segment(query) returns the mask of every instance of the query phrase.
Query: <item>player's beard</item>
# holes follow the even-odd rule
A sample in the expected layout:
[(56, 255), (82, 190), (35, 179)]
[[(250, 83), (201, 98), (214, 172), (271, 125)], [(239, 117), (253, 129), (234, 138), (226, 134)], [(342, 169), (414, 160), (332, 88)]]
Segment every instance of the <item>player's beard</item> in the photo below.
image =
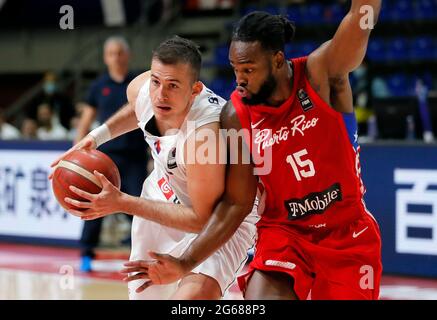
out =
[(252, 94), (250, 98), (245, 97), (243, 98), (242, 99), (245, 104), (251, 105), (255, 105), (268, 104), (268, 99), (270, 98), (277, 86), (277, 82), (272, 73), (269, 73), (269, 75), (265, 81), (263, 83), (257, 93)]

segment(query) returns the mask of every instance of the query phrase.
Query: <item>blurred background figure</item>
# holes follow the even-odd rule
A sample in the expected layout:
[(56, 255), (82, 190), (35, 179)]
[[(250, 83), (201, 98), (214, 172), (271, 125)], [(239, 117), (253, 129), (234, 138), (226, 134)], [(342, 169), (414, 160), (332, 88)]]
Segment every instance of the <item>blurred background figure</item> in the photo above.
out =
[[(124, 38), (117, 36), (112, 36), (105, 41), (103, 47), (103, 60), (108, 70), (91, 84), (85, 103), (81, 109), (80, 119), (77, 125), (77, 132), (74, 142), (81, 140), (90, 130), (95, 119), (101, 124), (127, 103), (126, 88), (135, 75), (129, 71), (130, 50), (127, 42)], [(129, 194), (140, 196), (142, 184), (147, 175), (147, 147), (140, 129), (138, 129), (130, 133), (122, 136), (103, 145), (99, 149), (111, 157), (119, 169), (121, 177), (121, 190)], [(81, 271), (86, 272), (91, 271), (91, 262), (95, 255), (94, 250), (98, 244), (102, 227), (103, 218), (89, 221), (85, 221), (80, 242), (81, 246)], [(125, 244), (130, 244), (130, 237), (121, 242)], [(132, 216), (124, 215), (130, 224)]]
[(42, 103), (44, 104), (39, 105), (37, 109), (37, 123), (38, 127), (37, 132), (37, 138), (41, 140), (67, 140), (67, 130), (56, 120), (56, 116), (53, 114), (53, 110), (51, 106), (47, 103)]
[(18, 139), (20, 138), (20, 134), (19, 130), (12, 125), (6, 122), (5, 116), (3, 111), (4, 110), (0, 109), (0, 140), (9, 140)]
[(372, 121), (371, 117), (374, 117), (373, 111), (370, 106), (371, 96), (371, 85), (367, 62), (368, 61), (364, 60), (360, 67), (353, 71), (351, 75), (355, 84), (353, 95), (354, 104), (356, 117), (358, 126), (358, 135), (361, 137), (365, 136), (366, 137), (372, 136), (373, 132), (369, 128), (373, 129), (369, 125), (369, 121)]
[(58, 84), (56, 75), (52, 72), (45, 72), (43, 79), (42, 89), (36, 97), (31, 100), (29, 113), (33, 118), (35, 115), (35, 111), (37, 114), (38, 109), (41, 104), (47, 104), (51, 106), (54, 124), (61, 124), (65, 128), (70, 128), (70, 119), (75, 115), (75, 111), (71, 99), (65, 94), (61, 91)]
[(21, 128), (21, 138), (24, 140), (33, 140), (38, 139), (37, 133), (38, 127), (37, 123), (34, 119), (30, 118), (26, 118), (22, 121)]
[(70, 123), (70, 129), (68, 132), (68, 139), (74, 141), (76, 137), (78, 134), (77, 129), (79, 125), (80, 121), (80, 117), (79, 115), (75, 115), (75, 116), (71, 118)]

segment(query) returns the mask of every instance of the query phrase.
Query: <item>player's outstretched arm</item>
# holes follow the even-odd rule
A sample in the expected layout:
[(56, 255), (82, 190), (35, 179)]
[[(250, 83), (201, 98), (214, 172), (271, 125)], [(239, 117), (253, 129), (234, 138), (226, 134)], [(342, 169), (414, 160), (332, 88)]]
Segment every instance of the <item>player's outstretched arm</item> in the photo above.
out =
[(347, 14), (343, 19), (335, 34), (331, 40), (321, 47), (320, 58), (322, 61), (322, 67), (327, 73), (330, 78), (346, 75), (357, 68), (362, 62), (365, 56), (371, 31), (377, 22), (381, 6), (381, 0), (352, 0), (350, 11)]
[(381, 0), (352, 0), (351, 8), (347, 15), (343, 19), (334, 36), (331, 40), (326, 42), (309, 55), (306, 66), (308, 78), (312, 86), (322, 99), (333, 107), (336, 111), (347, 113), (353, 112), (353, 108), (352, 93), (348, 75), (352, 71), (356, 69), (363, 61), (367, 48), (370, 33), (378, 18), (381, 4)]
[[(247, 163), (250, 158), (250, 152), (245, 142), (240, 139), (238, 141), (238, 148), (235, 150), (229, 150), (233, 143), (230, 143), (231, 135), (228, 135), (227, 147), (228, 153), (228, 158), (239, 160), (228, 163), (226, 169), (225, 190), (222, 197), (216, 206), (208, 222), (195, 240), (180, 258), (180, 260), (188, 272), (194, 268), (216, 251), (231, 238), (244, 219), (252, 211), (257, 189), (257, 178), (254, 174), (253, 163)], [(237, 115), (231, 101), (228, 101), (222, 111), (220, 120), (222, 129), (238, 131), (242, 129)]]

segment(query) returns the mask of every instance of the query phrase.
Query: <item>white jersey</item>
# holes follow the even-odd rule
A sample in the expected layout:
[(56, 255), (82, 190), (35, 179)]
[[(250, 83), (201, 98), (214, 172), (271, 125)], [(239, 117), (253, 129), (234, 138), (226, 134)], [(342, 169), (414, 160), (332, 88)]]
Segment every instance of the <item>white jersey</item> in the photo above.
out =
[(166, 177), (166, 180), (171, 186), (181, 203), (187, 206), (191, 206), (191, 201), (187, 193), (186, 171), (183, 152), (183, 147), (188, 136), (193, 133), (198, 128), (209, 123), (218, 122), (222, 106), (227, 102), (224, 99), (216, 95), (204, 85), (202, 92), (195, 99), (180, 129), (174, 130), (174, 134), (162, 136), (157, 136), (150, 133), (147, 129), (155, 124), (149, 122), (153, 121), (154, 116), (150, 98), (148, 93), (150, 80), (149, 78), (142, 87), (138, 96), (135, 110), (137, 117), (139, 126), (143, 131), (146, 140), (151, 149), (155, 170)]
[[(149, 130), (154, 124), (154, 116), (149, 91), (150, 78), (144, 84), (140, 90), (136, 103), (135, 110), (139, 127), (143, 130), (146, 140), (150, 147), (154, 162), (154, 169), (143, 185), (142, 197), (147, 199), (165, 201), (191, 206), (191, 201), (188, 195), (186, 174), (183, 151), (184, 144), (188, 136), (193, 133), (195, 129), (213, 122), (219, 122), (220, 111), (226, 101), (204, 86), (203, 90), (195, 99), (180, 129), (170, 135), (160, 136), (153, 135)], [(256, 229), (255, 224), (259, 218), (255, 206), (253, 212), (248, 216), (231, 239), (218, 251), (196, 268), (193, 272), (206, 274), (217, 280), (224, 294), (235, 279), (236, 274), (243, 267), (247, 257), (247, 251), (254, 246), (256, 235)], [(132, 247), (130, 260), (149, 260), (148, 250), (180, 256), (195, 238), (196, 234), (181, 231), (135, 216), (132, 225)], [(131, 299), (168, 299), (177, 288), (176, 284), (150, 287), (138, 295), (135, 291), (145, 280), (129, 282), (129, 295)]]

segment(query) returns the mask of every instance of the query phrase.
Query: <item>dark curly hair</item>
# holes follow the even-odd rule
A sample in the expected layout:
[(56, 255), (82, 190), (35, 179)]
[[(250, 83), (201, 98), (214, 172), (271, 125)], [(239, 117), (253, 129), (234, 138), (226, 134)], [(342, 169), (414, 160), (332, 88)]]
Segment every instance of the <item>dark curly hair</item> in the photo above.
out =
[(248, 14), (240, 19), (234, 29), (232, 37), (232, 41), (252, 42), (259, 41), (263, 48), (275, 52), (284, 50), (285, 43), (291, 42), (295, 33), (295, 28), (294, 23), (290, 21), (285, 17), (278, 15), (273, 15), (266, 12), (256, 11)]

